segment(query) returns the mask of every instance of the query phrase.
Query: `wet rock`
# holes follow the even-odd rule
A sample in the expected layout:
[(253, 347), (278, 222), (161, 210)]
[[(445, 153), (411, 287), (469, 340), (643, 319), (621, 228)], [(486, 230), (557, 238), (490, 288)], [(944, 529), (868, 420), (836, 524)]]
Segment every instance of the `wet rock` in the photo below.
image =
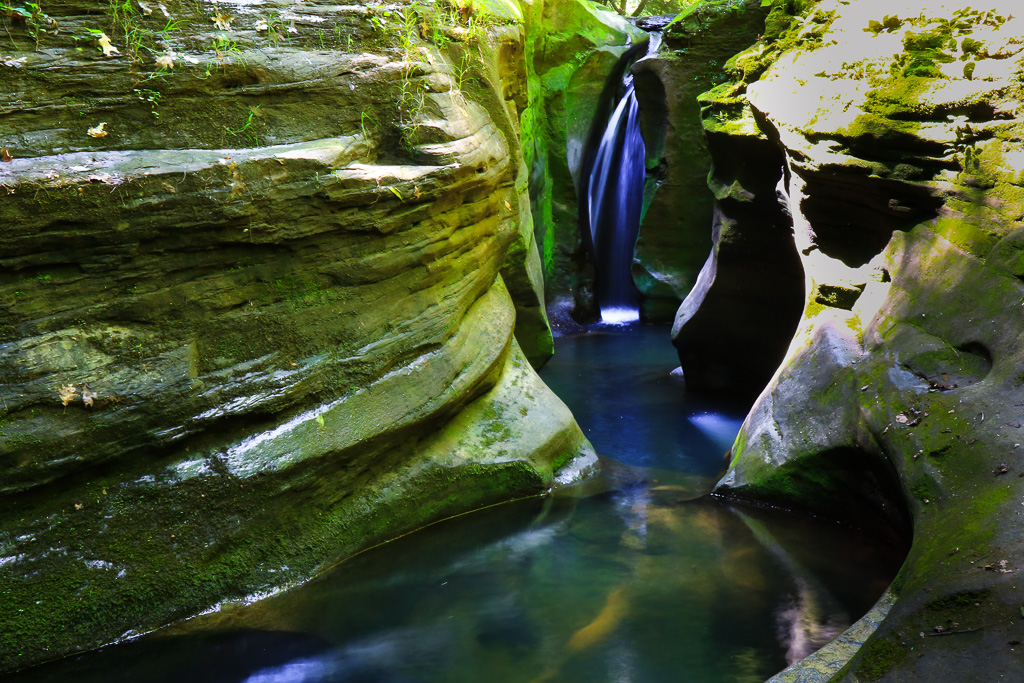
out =
[[(735, 60), (740, 75), (716, 109), (739, 136), (751, 131), (774, 142), (785, 158), (780, 197), (790, 215), (807, 288), (803, 316), (781, 366), (753, 408), (737, 439), (732, 467), (717, 489), (719, 495), (771, 502), (899, 532), (899, 515), (890, 514), (904, 503), (912, 519), (913, 545), (891, 593), (896, 601), (829, 655), (788, 670), (778, 680), (975, 680), (1013, 677), (1019, 666), (1008, 641), (1019, 638), (1019, 592), (1010, 572), (1024, 560), (1024, 546), (1018, 533), (1022, 479), (993, 473), (1018, 470), (1021, 368), (1019, 305), (1024, 299), (1015, 256), (1024, 204), (1019, 181), (1024, 165), (1018, 147), (1024, 124), (1018, 117), (1021, 21), (1002, 6), (936, 8), (926, 3), (859, 2), (854, 6), (828, 0), (807, 6)], [(900, 491), (879, 475), (889, 470)]]
[(727, 79), (723, 68), (731, 56), (747, 46), (762, 31), (765, 12), (757, 0), (742, 2), (700, 2), (687, 7), (665, 31), (664, 44), (658, 55), (640, 60), (632, 66), (641, 113), (641, 125), (647, 152), (648, 177), (646, 191), (646, 208), (636, 247), (632, 276), (640, 292), (643, 315), (646, 319), (667, 321), (694, 286), (711, 247), (707, 228), (712, 224), (714, 197), (706, 190), (711, 159), (700, 122), (702, 105), (697, 96)]
[[(436, 519), (550, 487), (557, 470), (587, 446), (566, 408), (539, 382), (516, 339), (537, 364), (551, 351), (519, 136), (519, 115), (527, 105), (526, 51), (517, 18), (500, 16), (471, 36), (464, 27), (440, 26), (428, 10), (322, 6), (244, 7), (219, 27), (194, 4), (167, 2), (151, 15), (134, 6), (127, 16), (69, 6), (57, 20), (63, 30), (34, 40), (25, 24), (5, 22), (17, 50), (0, 53), (0, 99), (19, 104), (0, 113), (9, 160), (0, 163), (0, 496), (0, 578), (9, 612), (0, 641), (0, 670), (11, 670), (156, 628), (223, 602), (265, 594), (306, 579), (327, 563)], [(120, 55), (71, 40), (89, 27), (107, 32)], [(138, 26), (143, 43), (126, 43), (117, 22)], [(163, 7), (183, 28), (164, 32)]]

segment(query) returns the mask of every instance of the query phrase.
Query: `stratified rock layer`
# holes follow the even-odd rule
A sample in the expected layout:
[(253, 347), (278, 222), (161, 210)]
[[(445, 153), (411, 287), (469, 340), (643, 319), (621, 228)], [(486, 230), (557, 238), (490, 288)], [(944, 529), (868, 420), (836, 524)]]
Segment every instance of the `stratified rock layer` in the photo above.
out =
[[(32, 40), (33, 24), (3, 17), (16, 50), (0, 53), (0, 144), (7, 154), (0, 164), (0, 415), (0, 584), (5, 612), (0, 641), (0, 671), (24, 666), (167, 624), (227, 600), (240, 600), (303, 580), (330, 561), (447, 515), (549, 488), (556, 470), (587, 447), (570, 414), (535, 375), (514, 335), (537, 363), (551, 351), (517, 126), (526, 91), (523, 34), (513, 15), (465, 27), (410, 8), (384, 10), (309, 4), (238, 9), (238, 16), (169, 1), (158, 9), (46, 6), (59, 27)], [(87, 28), (104, 31), (122, 54), (102, 54), (103, 42), (72, 41)], [(165, 12), (182, 27), (167, 31)]]
[[(803, 316), (782, 365), (749, 414), (735, 445), (733, 466), (716, 490), (721, 495), (798, 508), (900, 532), (912, 524), (914, 545), (892, 589), (896, 602), (872, 617), (873, 632), (860, 649), (843, 646), (779, 676), (784, 681), (1010, 680), (1019, 675), (1019, 649), (1024, 633), (1019, 572), (1024, 565), (1021, 523), (1024, 495), (1024, 349), (1020, 311), (1024, 300), (1024, 159), (1020, 144), (1024, 123), (1019, 116), (1024, 88), (1024, 21), (1007, 6), (868, 1), (854, 3), (826, 0), (819, 3), (781, 3), (772, 13), (765, 39), (732, 61), (736, 81), (707, 95), (706, 117), (751, 133), (775, 144), (785, 162), (779, 197), (791, 217), (807, 290)], [(779, 177), (776, 168), (764, 169), (764, 186)], [(847, 643), (865, 642), (863, 629)]]
[[(765, 13), (759, 0), (717, 0), (695, 3), (687, 7), (664, 31), (664, 39), (658, 53), (636, 62), (633, 67), (648, 163), (647, 203), (634, 255), (633, 278), (641, 295), (642, 314), (648, 320), (668, 321), (695, 285), (712, 244), (708, 231), (714, 220), (715, 196), (707, 191), (711, 141), (702, 128), (698, 95), (726, 79), (723, 67), (730, 57), (747, 46), (763, 31)], [(732, 155), (717, 153), (718, 164), (726, 164)]]

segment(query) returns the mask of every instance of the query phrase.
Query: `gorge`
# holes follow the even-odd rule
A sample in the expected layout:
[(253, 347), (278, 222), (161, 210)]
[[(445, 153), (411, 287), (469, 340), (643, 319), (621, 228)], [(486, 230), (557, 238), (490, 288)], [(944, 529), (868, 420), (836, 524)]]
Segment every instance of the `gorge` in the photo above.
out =
[(881, 540), (913, 538), (906, 560), (877, 606), (824, 648), (775, 675), (774, 681), (973, 680), (1015, 676), (1024, 604), (1016, 582), (1022, 560), (1022, 353), (1024, 157), (1021, 152), (1024, 22), (1009, 0), (934, 5), (923, 0), (711, 0), (685, 4), (673, 21), (628, 20), (583, 0), (370, 5), (223, 2), (107, 3), (86, 1), (0, 5), (0, 406), (0, 589), (3, 593), (0, 672), (16, 671), (136, 636), (297, 587), (348, 557), (446, 517), (601, 479), (602, 462), (571, 413), (535, 372), (552, 355), (554, 339), (599, 318), (602, 286), (582, 223), (589, 132), (609, 73), (651, 27), (663, 32), (660, 50), (628, 66), (643, 145), (639, 232), (628, 265), (637, 314), (644, 322), (669, 322), (687, 390), (748, 402), (727, 469), (709, 499), (752, 510), (762, 505), (873, 530)]

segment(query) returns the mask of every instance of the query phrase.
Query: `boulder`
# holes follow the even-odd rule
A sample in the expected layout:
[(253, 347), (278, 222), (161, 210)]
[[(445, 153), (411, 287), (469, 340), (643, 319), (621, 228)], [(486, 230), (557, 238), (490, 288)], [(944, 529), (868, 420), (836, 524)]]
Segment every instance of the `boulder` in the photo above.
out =
[[(803, 314), (780, 367), (755, 403), (734, 446), (732, 467), (716, 489), (716, 495), (804, 510), (899, 536), (913, 536), (907, 560), (879, 607), (821, 654), (778, 675), (780, 681), (1008, 680), (1018, 675), (1022, 621), (1018, 573), (1024, 562), (1024, 542), (1019, 532), (1024, 492), (1024, 410), (1019, 401), (1024, 367), (1019, 309), (1024, 300), (1021, 251), (1024, 204), (1020, 73), (1024, 70), (1024, 17), (1013, 17), (1008, 3), (936, 6), (919, 0), (902, 2), (822, 0), (818, 3), (778, 3), (771, 34), (734, 61), (733, 104), (731, 120), (774, 144), (784, 160), (778, 197), (790, 215), (805, 282)], [(780, 176), (775, 166), (763, 170), (764, 186)]]
[(422, 7), (244, 6), (212, 16), (193, 3), (167, 2), (160, 6), (52, 5), (32, 17), (0, 15), (10, 44), (0, 50), (0, 96), (4, 103), (0, 169), (0, 497), (0, 582), (7, 611), (0, 639), (0, 671), (9, 671), (161, 627), (219, 605), (280, 590), (359, 550), (449, 515), (549, 489), (559, 468), (589, 448), (567, 409), (538, 381), (516, 337), (538, 363), (550, 349), (517, 124), (528, 92), (522, 27), (515, 19), (493, 14), (470, 25), (443, 20)]
[[(632, 67), (641, 114), (641, 126), (647, 154), (646, 206), (634, 254), (633, 279), (640, 293), (643, 318), (656, 321), (668, 321), (693, 288), (712, 245), (708, 229), (713, 223), (715, 196), (706, 189), (711, 158), (701, 121), (701, 108), (707, 106), (697, 96), (726, 80), (725, 66), (729, 58), (749, 45), (763, 29), (765, 12), (758, 0), (737, 3), (730, 0), (708, 0), (688, 5), (664, 30), (664, 41), (657, 54), (638, 60)], [(720, 162), (729, 157), (718, 154)]]

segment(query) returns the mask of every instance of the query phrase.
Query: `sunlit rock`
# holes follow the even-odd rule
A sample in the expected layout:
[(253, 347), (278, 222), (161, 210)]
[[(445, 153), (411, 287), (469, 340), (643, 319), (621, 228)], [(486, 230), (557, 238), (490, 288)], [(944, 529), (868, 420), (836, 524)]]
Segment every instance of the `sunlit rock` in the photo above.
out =
[[(779, 150), (782, 166), (762, 169), (762, 187), (778, 181), (779, 210), (791, 217), (792, 237), (805, 281), (803, 315), (783, 361), (751, 412), (734, 447), (734, 464), (717, 489), (719, 495), (758, 500), (898, 531), (904, 502), (913, 525), (913, 546), (883, 611), (871, 614), (853, 637), (779, 676), (778, 680), (995, 680), (1019, 675), (1020, 593), (1015, 576), (1024, 559), (1019, 523), (1024, 492), (1020, 388), (1023, 369), (1020, 314), (1024, 293), (1018, 248), (1023, 211), (1020, 103), (1024, 24), (1014, 3), (990, 1), (984, 4), (823, 0), (819, 3), (778, 3), (763, 40), (731, 61), (734, 81), (706, 95), (705, 124), (710, 134), (755, 137)], [(679, 326), (684, 336), (702, 307), (698, 299), (684, 305)], [(704, 301), (709, 302), (724, 271), (725, 240)], [(737, 289), (758, 297), (759, 282)], [(761, 229), (754, 221), (738, 238)]]
[[(157, 9), (68, 8), (57, 32), (33, 35), (31, 24), (3, 18), (6, 43), (0, 47), (0, 147), (0, 375), (0, 575), (6, 611), (0, 641), (0, 670), (7, 671), (144, 632), (229, 601), (251, 600), (305, 580), (327, 563), (437, 519), (551, 487), (558, 470), (587, 447), (568, 411), (538, 380), (525, 356), (542, 363), (551, 348), (519, 134), (519, 116), (527, 105), (527, 58), (520, 20), (513, 14), (453, 26), (427, 8), (240, 5), (216, 26), (200, 5), (169, 1)], [(86, 29), (104, 30), (120, 54), (71, 36), (91, 35)]]

